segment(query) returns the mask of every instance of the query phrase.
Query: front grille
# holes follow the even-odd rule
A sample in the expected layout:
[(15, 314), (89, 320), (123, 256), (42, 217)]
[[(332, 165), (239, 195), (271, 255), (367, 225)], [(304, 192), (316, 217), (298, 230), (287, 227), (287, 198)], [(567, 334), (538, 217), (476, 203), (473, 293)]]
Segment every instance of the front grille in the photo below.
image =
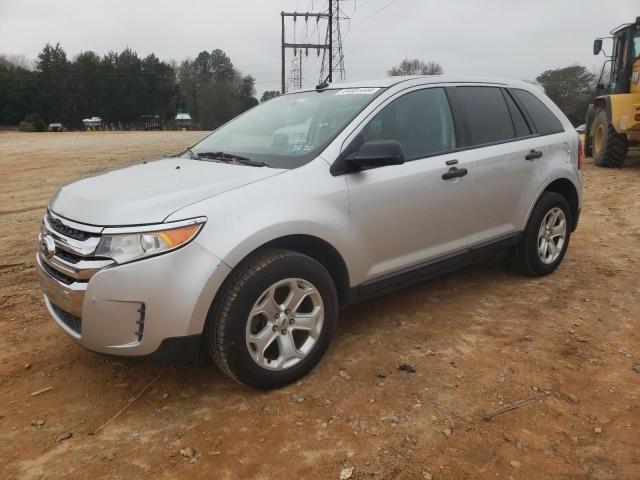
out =
[(53, 268), (46, 263), (45, 262), (41, 262), (42, 267), (47, 273), (61, 282), (68, 285), (73, 284), (75, 280), (71, 277)]
[(55, 304), (51, 303), (51, 306), (57, 316), (73, 331), (79, 335), (81, 334), (81, 318), (71, 314), (63, 310)]
[(80, 256), (70, 252), (60, 249), (59, 248), (56, 252), (56, 256), (70, 263), (75, 264), (79, 262), (84, 258)]
[(84, 241), (92, 237), (99, 236), (94, 234), (76, 229), (68, 226), (58, 219), (48, 215), (47, 220), (48, 218), (49, 225), (57, 232), (67, 237), (80, 241)]

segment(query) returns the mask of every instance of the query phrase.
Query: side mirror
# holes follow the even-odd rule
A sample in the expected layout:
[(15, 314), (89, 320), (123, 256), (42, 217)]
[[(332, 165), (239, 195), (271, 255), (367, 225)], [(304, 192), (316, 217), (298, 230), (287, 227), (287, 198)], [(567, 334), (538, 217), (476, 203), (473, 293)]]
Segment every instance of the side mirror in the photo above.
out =
[(347, 173), (369, 168), (375, 168), (390, 165), (399, 165), (405, 163), (405, 157), (403, 149), (399, 142), (392, 140), (386, 141), (375, 141), (363, 143), (357, 151), (346, 156), (344, 160), (344, 166)]
[(602, 50), (603, 40), (601, 39), (596, 39), (594, 40), (593, 49), (593, 53), (594, 55), (598, 55), (601, 51)]

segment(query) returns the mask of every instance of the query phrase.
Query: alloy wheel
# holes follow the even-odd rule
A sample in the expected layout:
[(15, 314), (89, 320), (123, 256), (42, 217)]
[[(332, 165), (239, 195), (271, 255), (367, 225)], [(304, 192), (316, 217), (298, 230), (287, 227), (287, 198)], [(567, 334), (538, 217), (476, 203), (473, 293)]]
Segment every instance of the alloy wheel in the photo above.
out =
[(538, 256), (543, 263), (548, 264), (555, 262), (562, 252), (567, 234), (567, 223), (564, 211), (560, 208), (554, 207), (544, 216), (539, 230), (538, 239)]
[(273, 284), (262, 293), (251, 309), (247, 323), (245, 337), (248, 350), (254, 361), (262, 367), (271, 370), (285, 370), (297, 364), (309, 355), (318, 340), (323, 326), (324, 316), (324, 305), (318, 289), (308, 281), (298, 278), (287, 278)]

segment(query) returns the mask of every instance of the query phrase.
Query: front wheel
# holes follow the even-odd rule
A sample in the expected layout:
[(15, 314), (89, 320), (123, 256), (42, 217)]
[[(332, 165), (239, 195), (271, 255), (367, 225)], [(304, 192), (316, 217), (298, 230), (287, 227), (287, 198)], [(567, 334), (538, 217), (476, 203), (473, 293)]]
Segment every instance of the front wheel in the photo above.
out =
[(216, 364), (231, 377), (242, 383), (255, 388), (264, 389), (276, 388), (295, 381), (313, 368), (319, 361), (328, 347), (338, 317), (338, 301), (335, 286), (330, 275), (322, 265), (308, 256), (289, 250), (271, 249), (254, 254), (238, 266), (223, 286), (213, 307), (205, 329), (205, 341)]
[(519, 244), (509, 252), (512, 263), (516, 268), (526, 275), (531, 276), (542, 276), (547, 275), (555, 271), (562, 261), (566, 252), (570, 240), (572, 220), (571, 211), (567, 200), (560, 194), (553, 192), (544, 192), (536, 204), (532, 212)]

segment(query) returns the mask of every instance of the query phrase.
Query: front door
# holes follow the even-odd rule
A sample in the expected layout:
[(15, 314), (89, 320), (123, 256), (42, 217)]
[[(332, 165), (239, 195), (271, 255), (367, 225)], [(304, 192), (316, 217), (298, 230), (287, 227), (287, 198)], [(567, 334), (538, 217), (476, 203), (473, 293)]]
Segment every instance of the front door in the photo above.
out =
[[(456, 136), (449, 104), (444, 88), (435, 87), (416, 89), (393, 98), (375, 112), (360, 133), (363, 141), (395, 140), (401, 144), (405, 153), (406, 164), (370, 169), (346, 175), (348, 187), (353, 238), (361, 257), (362, 268), (359, 277), (351, 280), (360, 283), (400, 271), (445, 256), (466, 250), (470, 222), (469, 207), (472, 191), (474, 168), (472, 159), (463, 160), (453, 151), (456, 147)], [(458, 174), (466, 170), (466, 175), (442, 179), (452, 168), (459, 169)]]

